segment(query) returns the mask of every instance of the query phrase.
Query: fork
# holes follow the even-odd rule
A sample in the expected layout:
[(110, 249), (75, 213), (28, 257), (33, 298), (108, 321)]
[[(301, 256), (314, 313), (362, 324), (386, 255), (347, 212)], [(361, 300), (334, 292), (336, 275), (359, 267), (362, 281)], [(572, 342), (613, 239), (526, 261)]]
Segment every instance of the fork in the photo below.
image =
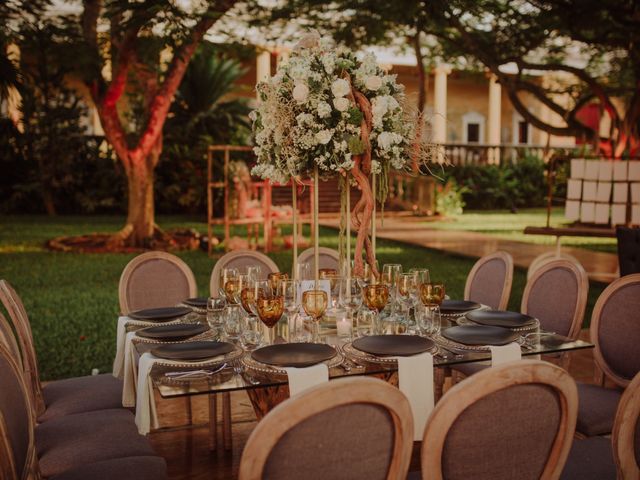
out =
[(220, 366), (214, 370), (204, 370), (204, 369), (184, 371), (171, 371), (165, 373), (165, 377), (176, 379), (180, 379), (187, 378), (194, 376), (212, 376), (226, 368), (227, 368), (227, 364), (225, 363)]

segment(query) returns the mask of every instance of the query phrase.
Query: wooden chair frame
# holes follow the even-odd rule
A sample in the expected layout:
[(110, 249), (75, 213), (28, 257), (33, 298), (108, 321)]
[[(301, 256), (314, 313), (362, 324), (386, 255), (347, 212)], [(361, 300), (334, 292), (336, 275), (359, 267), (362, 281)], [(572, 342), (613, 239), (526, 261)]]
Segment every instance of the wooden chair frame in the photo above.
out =
[[(612, 296), (620, 289), (628, 285), (637, 283), (640, 284), (640, 274), (634, 274), (622, 277), (614, 281), (606, 287), (599, 297), (594, 307), (591, 319), (590, 332), (590, 339), (595, 344), (594, 353), (594, 357), (596, 368), (617, 385), (621, 387), (625, 388), (630, 384), (629, 380), (618, 375), (606, 362), (600, 348), (599, 335), (598, 335), (602, 312), (604, 308)], [(602, 379), (598, 371), (596, 374), (597, 383), (602, 384)]]
[[(314, 261), (314, 248), (312, 247), (306, 249), (299, 254), (297, 260), (297, 264)], [(324, 255), (335, 259), (337, 266), (340, 262), (339, 252), (334, 249), (326, 247), (319, 247), (318, 251), (320, 256)]]
[(14, 354), (14, 359), (18, 364), (21, 369), (23, 368), (22, 355), (14, 332), (11, 325), (2, 313), (0, 313), (0, 345), (4, 345), (10, 353)]
[(633, 480), (640, 480), (640, 467), (638, 464), (635, 453), (635, 439), (637, 424), (640, 420), (640, 373), (638, 373), (627, 387), (621, 398), (617, 411), (614, 423), (612, 435), (612, 443), (618, 478)]
[(33, 408), (36, 416), (44, 413), (46, 407), (39, 375), (37, 356), (32, 332), (29, 320), (23, 304), (18, 294), (6, 280), (0, 280), (0, 300), (4, 305), (8, 312), (16, 333), (22, 357), (23, 372), (25, 376), (29, 381), (29, 391), (31, 395)]
[[(35, 434), (34, 430), (35, 422), (34, 410), (29, 397), (27, 387), (21, 369), (14, 359), (12, 353), (7, 349), (5, 345), (0, 344), (0, 357), (5, 358), (21, 386), (22, 394), (24, 401), (27, 406), (27, 411), (29, 426), (29, 444), (22, 476), (19, 480), (39, 480), (41, 477), (39, 471), (37, 453), (35, 443)], [(16, 467), (14, 460), (12, 447), (9, 440), (5, 420), (0, 411), (0, 478), (5, 479), (18, 479), (15, 475)]]
[(521, 360), (515, 363), (509, 363), (493, 367), (477, 373), (451, 388), (436, 405), (427, 422), (422, 443), (421, 460), (423, 478), (438, 480), (443, 479), (442, 458), (445, 442), (450, 429), (461, 414), (476, 402), (493, 393), (516, 385), (543, 384), (553, 388), (559, 396), (561, 411), (560, 425), (543, 473), (540, 479), (555, 479), (559, 478), (571, 448), (576, 422), (578, 403), (578, 397), (576, 384), (569, 374), (561, 368), (546, 362), (531, 360)]
[(273, 260), (263, 253), (252, 250), (242, 249), (244, 250), (237, 250), (226, 253), (216, 262), (212, 271), (210, 279), (210, 293), (212, 297), (219, 297), (219, 281), (220, 271), (227, 266), (230, 262), (239, 257), (250, 257), (260, 259), (261, 263), (267, 264), (271, 271), (266, 273), (271, 273), (280, 271), (278, 267)]
[(501, 260), (505, 265), (505, 278), (499, 304), (497, 309), (504, 310), (507, 308), (511, 292), (513, 280), (514, 265), (512, 256), (508, 253), (504, 251), (496, 251), (494, 253), (481, 257), (474, 265), (469, 273), (465, 284), (464, 295), (464, 300), (469, 300), (471, 287), (478, 270), (490, 261), (497, 259)]
[(559, 268), (564, 268), (570, 270), (575, 277), (578, 285), (578, 292), (575, 305), (573, 318), (569, 330), (568, 337), (574, 340), (578, 338), (584, 318), (589, 287), (588, 275), (580, 263), (572, 261), (568, 259), (557, 259), (548, 262), (538, 268), (527, 282), (524, 288), (521, 305), (521, 313), (528, 314), (528, 307), (529, 297), (536, 283), (543, 275), (552, 270)]
[(120, 309), (122, 313), (129, 313), (132, 309), (128, 297), (128, 287), (132, 277), (136, 269), (146, 262), (154, 260), (164, 260), (174, 265), (180, 269), (187, 280), (189, 288), (189, 296), (194, 298), (197, 294), (197, 287), (195, 277), (189, 266), (182, 260), (178, 257), (169, 253), (161, 251), (151, 251), (139, 255), (132, 259), (125, 267), (120, 277), (118, 290)]
[(283, 436), (296, 425), (318, 414), (339, 406), (364, 403), (378, 405), (389, 412), (393, 420), (395, 429), (393, 454), (387, 477), (389, 480), (405, 478), (410, 462), (413, 443), (413, 420), (410, 406), (405, 396), (396, 388), (380, 380), (369, 378), (338, 379), (309, 389), (277, 406), (260, 421), (250, 436), (243, 452), (239, 472), (239, 480), (252, 480), (261, 479), (270, 453)]

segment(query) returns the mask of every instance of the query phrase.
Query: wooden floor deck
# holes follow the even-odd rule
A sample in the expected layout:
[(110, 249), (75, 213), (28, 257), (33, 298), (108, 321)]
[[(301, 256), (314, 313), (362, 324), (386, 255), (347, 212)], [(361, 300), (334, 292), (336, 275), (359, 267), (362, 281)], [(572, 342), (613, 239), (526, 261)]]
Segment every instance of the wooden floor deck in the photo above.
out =
[[(233, 392), (232, 397), (232, 416), (233, 426), (232, 431), (233, 449), (229, 452), (220, 448), (213, 452), (209, 451), (208, 425), (205, 423), (207, 414), (206, 402), (194, 402), (192, 415), (200, 425), (192, 427), (168, 429), (152, 433), (150, 439), (157, 453), (166, 459), (171, 480), (202, 480), (206, 479), (219, 480), (228, 480), (236, 478), (243, 448), (257, 421), (248, 398), (244, 392)], [(593, 382), (593, 358), (592, 349), (571, 352), (572, 357), (570, 369), (571, 374), (577, 381)], [(164, 418), (185, 416), (185, 402), (175, 402), (168, 409), (164, 409)], [(419, 444), (415, 444), (411, 470), (419, 470)], [(581, 334), (582, 339), (588, 340), (588, 331), (584, 330)]]

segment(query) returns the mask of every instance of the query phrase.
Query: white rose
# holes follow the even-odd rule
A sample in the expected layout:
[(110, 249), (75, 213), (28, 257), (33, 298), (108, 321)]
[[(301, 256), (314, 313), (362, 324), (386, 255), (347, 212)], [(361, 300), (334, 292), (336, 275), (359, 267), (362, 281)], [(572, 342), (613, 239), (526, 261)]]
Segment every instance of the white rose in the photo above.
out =
[(318, 116), (321, 118), (325, 118), (331, 115), (331, 107), (328, 103), (324, 102), (319, 102), (317, 108)]
[(350, 92), (350, 87), (349, 82), (343, 79), (336, 79), (332, 84), (331, 89), (334, 96), (338, 98), (343, 97)]
[(331, 140), (332, 136), (332, 132), (329, 130), (324, 130), (318, 131), (315, 135), (316, 140), (321, 144), (325, 145), (326, 144)]
[(384, 150), (385, 150), (389, 149), (394, 142), (394, 140), (393, 135), (389, 132), (381, 132), (377, 137), (377, 142), (378, 146)]
[(294, 88), (292, 94), (294, 100), (299, 103), (304, 103), (308, 100), (309, 91), (308, 87), (303, 83), (297, 83)]
[(368, 90), (375, 91), (379, 89), (382, 85), (382, 79), (378, 76), (368, 76), (365, 80), (365, 86)]
[(333, 104), (336, 110), (343, 112), (349, 109), (349, 107), (350, 103), (348, 99), (344, 97), (339, 97), (341, 98), (336, 98), (333, 100)]

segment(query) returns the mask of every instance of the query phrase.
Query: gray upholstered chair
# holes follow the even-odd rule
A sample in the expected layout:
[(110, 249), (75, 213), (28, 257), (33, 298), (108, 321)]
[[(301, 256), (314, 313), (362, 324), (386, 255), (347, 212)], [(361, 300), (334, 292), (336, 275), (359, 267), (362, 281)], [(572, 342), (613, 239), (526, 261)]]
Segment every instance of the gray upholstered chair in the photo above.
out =
[(346, 478), (358, 480), (404, 479), (407, 473), (413, 444), (413, 422), (410, 406), (406, 398), (399, 390), (380, 380), (369, 378), (356, 378), (331, 381), (303, 392), (277, 406), (260, 421), (248, 440), (243, 452), (239, 472), (239, 480), (271, 479), (286, 480), (300, 479), (311, 480)]
[(597, 480), (618, 478), (623, 479), (640, 479), (640, 372), (627, 387), (620, 400), (615, 419), (611, 438), (600, 436), (589, 437), (584, 439), (575, 439), (561, 478), (565, 480)]
[(132, 259), (125, 267), (121, 275), (119, 283), (119, 300), (121, 312), (125, 314), (134, 311), (142, 309), (174, 306), (188, 298), (196, 297), (197, 293), (196, 279), (193, 273), (186, 263), (174, 255), (159, 251), (153, 251), (141, 254)]
[(235, 250), (225, 254), (215, 263), (210, 279), (210, 293), (212, 297), (218, 297), (220, 288), (220, 274), (223, 268), (231, 268), (242, 269), (251, 266), (261, 266), (261, 280), (266, 280), (268, 274), (278, 272), (279, 270), (276, 264), (266, 255), (260, 252), (249, 250)]
[[(85, 479), (100, 480), (167, 479), (166, 464), (162, 458), (155, 456), (149, 446), (142, 448), (131, 441), (131, 432), (121, 431), (119, 436), (105, 434), (104, 429), (94, 423), (86, 426), (84, 436), (77, 431), (65, 431), (59, 427), (51, 436), (52, 444), (42, 456), (40, 447), (36, 447), (38, 432), (34, 432), (35, 420), (27, 385), (24, 381), (21, 369), (4, 345), (0, 346), (0, 479), (38, 479), (40, 475), (57, 480), (76, 480)], [(119, 456), (127, 448), (131, 449), (131, 457)], [(108, 410), (103, 415), (105, 424), (111, 418)], [(133, 435), (139, 437), (132, 424)], [(120, 446), (112, 446), (110, 442), (120, 443)], [(47, 426), (50, 430), (53, 421)], [(130, 416), (128, 412), (120, 411)]]
[[(339, 270), (339, 254), (337, 250), (325, 247), (319, 247), (319, 269), (332, 269)], [(312, 272), (315, 272), (315, 265), (314, 248), (308, 248), (299, 254), (298, 257), (297, 264), (309, 263)]]
[(427, 422), (422, 444), (422, 474), (424, 479), (471, 479), (477, 480), (544, 479), (558, 478), (569, 453), (574, 432), (577, 407), (577, 395), (575, 383), (566, 371), (555, 365), (540, 361), (525, 360), (505, 364), (480, 372), (450, 389), (436, 405)]
[(511, 291), (513, 276), (513, 258), (507, 252), (499, 251), (492, 254), (484, 256), (477, 261), (472, 268), (467, 278), (464, 293), (464, 299), (480, 303), (495, 309), (503, 310), (507, 308)]
[[(640, 356), (637, 349), (640, 344), (640, 274), (633, 274), (615, 280), (601, 294), (594, 307), (590, 328), (590, 339), (595, 344), (594, 357), (597, 371), (595, 384), (578, 384), (580, 402), (576, 430), (585, 436), (604, 435), (612, 432), (615, 414), (623, 391), (640, 370)], [(615, 388), (605, 388), (605, 379), (614, 384)]]
[(20, 348), (21, 356), (20, 360), (25, 380), (28, 384), (33, 406), (39, 422), (45, 422), (55, 418), (70, 414), (107, 409), (122, 408), (122, 381), (109, 374), (105, 374), (72, 378), (50, 382), (45, 385), (41, 385), (38, 369), (38, 364), (32, 332), (27, 314), (21, 299), (9, 283), (4, 280), (0, 280), (0, 300), (8, 311)]

